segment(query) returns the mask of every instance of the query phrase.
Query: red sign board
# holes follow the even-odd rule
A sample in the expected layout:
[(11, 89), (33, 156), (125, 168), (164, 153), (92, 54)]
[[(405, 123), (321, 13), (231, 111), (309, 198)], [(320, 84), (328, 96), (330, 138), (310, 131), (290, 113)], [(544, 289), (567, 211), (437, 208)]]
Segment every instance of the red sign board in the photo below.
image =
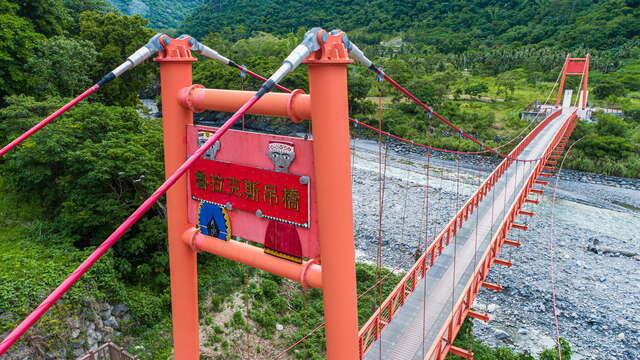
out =
[[(189, 222), (197, 227), (202, 234), (223, 240), (238, 238), (263, 245), (266, 253), (297, 262), (304, 258), (319, 258), (320, 252), (318, 240), (315, 199), (313, 188), (314, 171), (313, 142), (308, 139), (250, 132), (237, 130), (230, 130), (207, 151), (189, 171), (189, 183), (190, 199), (188, 211)], [(201, 126), (187, 126), (187, 147), (190, 155), (215, 132), (216, 128)]]
[(585, 67), (586, 63), (585, 61), (569, 61), (567, 65), (566, 73), (572, 73), (581, 74), (585, 71)]
[(207, 201), (231, 209), (237, 209), (253, 213), (260, 217), (276, 220), (304, 227), (309, 227), (310, 188), (309, 177), (220, 161), (201, 158), (197, 160), (190, 170), (190, 184), (192, 197), (197, 200)]

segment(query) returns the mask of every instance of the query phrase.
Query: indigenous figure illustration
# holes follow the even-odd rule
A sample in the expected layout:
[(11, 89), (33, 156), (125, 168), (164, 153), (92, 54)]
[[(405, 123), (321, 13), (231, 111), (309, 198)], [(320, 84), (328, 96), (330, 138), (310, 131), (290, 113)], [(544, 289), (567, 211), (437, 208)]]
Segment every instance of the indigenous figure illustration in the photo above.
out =
[(270, 141), (268, 147), (267, 155), (270, 157), (274, 164), (275, 170), (279, 172), (283, 172), (287, 173), (290, 165), (295, 159), (295, 155), (294, 144), (289, 142), (279, 141)]
[[(220, 141), (217, 141), (203, 154), (202, 158), (205, 159), (211, 160), (215, 160), (216, 155), (219, 150), (221, 146)], [(205, 132), (200, 132), (198, 138), (198, 147), (200, 147), (209, 139), (207, 138), (213, 134), (206, 132)]]
[(226, 241), (231, 239), (231, 225), (229, 215), (227, 209), (215, 204), (203, 201), (200, 204), (198, 211), (198, 227), (201, 233), (207, 235), (221, 239)]
[[(269, 220), (264, 241), (264, 252), (278, 257), (299, 263), (302, 263), (302, 248), (300, 238), (296, 226), (291, 224), (275, 220)], [(269, 141), (267, 154), (274, 164), (275, 171), (287, 173), (291, 164), (295, 159), (295, 151), (293, 143), (281, 141)]]

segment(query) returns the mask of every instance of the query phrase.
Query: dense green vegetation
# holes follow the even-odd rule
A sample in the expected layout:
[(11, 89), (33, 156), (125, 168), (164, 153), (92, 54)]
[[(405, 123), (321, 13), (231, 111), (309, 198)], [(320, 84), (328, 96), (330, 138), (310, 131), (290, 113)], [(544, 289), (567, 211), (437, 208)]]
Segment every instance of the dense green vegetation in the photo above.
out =
[(110, 0), (108, 1), (124, 13), (130, 15), (138, 14), (149, 20), (151, 26), (156, 29), (160, 29), (164, 31), (174, 31), (182, 22), (184, 18), (203, 2), (203, 0), (182, 0), (178, 1), (166, 0)]
[[(300, 29), (315, 26), (344, 29), (385, 71), (450, 119), (488, 144), (495, 146), (520, 133), (528, 124), (519, 120), (519, 112), (535, 99), (544, 102), (557, 77), (567, 52), (577, 56), (592, 55), (590, 78), (591, 103), (596, 106), (621, 108), (624, 112), (628, 130), (613, 143), (608, 144), (605, 160), (588, 151), (577, 151), (567, 165), (574, 169), (600, 172), (610, 175), (640, 177), (635, 159), (639, 153), (640, 124), (635, 120), (640, 104), (639, 47), (640, 3), (632, 0), (572, 1), (547, 0), (518, 2), (420, 1), (332, 1), (319, 3), (306, 1), (213, 1), (206, 1), (182, 25), (186, 32), (196, 35), (236, 61), (266, 73), (275, 68), (288, 49), (292, 47), (292, 34), (300, 35)], [(427, 128), (440, 136), (431, 136), (429, 141), (433, 146), (472, 151), (480, 150), (471, 143), (457, 138), (445, 127), (427, 119), (419, 108), (406, 102), (389, 86), (376, 84), (371, 74), (355, 65), (350, 71), (350, 100), (352, 117), (375, 122), (373, 96), (385, 95), (384, 128), (394, 133), (423, 143), (427, 142)], [(202, 63), (195, 70), (196, 80), (211, 86), (237, 87), (240, 83), (233, 70)], [(304, 73), (287, 82), (289, 86), (304, 88)], [(571, 79), (567, 87), (578, 88), (578, 79)], [(583, 147), (596, 140), (585, 141)]]
[(623, 44), (638, 34), (640, 26), (637, 22), (637, 0), (569, 0), (511, 1), (442, 1), (394, 0), (354, 1), (336, 0), (321, 2), (287, 0), (283, 1), (219, 0), (208, 0), (186, 20), (184, 28), (195, 35), (202, 36), (225, 27), (244, 26), (249, 33), (257, 30), (280, 34), (285, 34), (300, 27), (321, 26), (327, 28), (338, 28), (349, 31), (357, 30), (368, 35), (373, 45), (388, 35), (406, 34), (409, 40), (436, 46), (442, 53), (463, 52), (470, 48), (489, 47), (500, 45), (551, 43), (559, 41), (566, 47), (573, 47), (579, 44), (592, 48), (607, 48)]
[[(579, 56), (592, 53), (591, 100), (595, 105), (622, 108), (625, 118), (598, 113), (594, 124), (579, 123), (573, 139), (581, 138), (567, 164), (571, 168), (639, 178), (640, 118), (639, 1), (631, 0), (443, 1), (302, 1), (196, 0), (173, 2), (162, 0), (0, 0), (0, 142), (2, 146), (102, 77), (153, 35), (152, 28), (176, 34), (178, 28), (192, 34), (219, 52), (263, 75), (270, 74), (301, 38), (305, 28), (318, 25), (345, 29), (378, 65), (445, 116), (489, 145), (496, 146), (510, 139), (531, 125), (520, 119), (520, 111), (535, 99), (545, 102), (567, 51)], [(157, 95), (157, 70), (150, 61), (122, 76), (0, 160), (0, 334), (11, 328), (120, 223), (163, 179), (161, 124), (158, 120), (140, 117), (139, 93)], [(148, 359), (166, 359), (171, 353), (165, 209), (161, 200), (36, 327), (26, 344), (38, 337), (35, 355), (68, 345), (69, 329), (63, 322), (100, 302), (125, 303), (133, 318), (123, 325), (116, 341)], [(202, 256), (199, 263), (201, 315), (207, 334), (205, 345), (220, 359), (236, 357), (244, 335), (272, 341), (275, 349), (253, 348), (254, 356), (269, 354), (293, 342), (323, 320), (320, 291), (303, 291), (292, 283), (213, 256)], [(419, 142), (454, 149), (476, 151), (478, 147), (458, 137), (401, 96), (387, 84), (378, 83), (371, 72), (359, 65), (349, 66), (350, 108), (352, 116), (369, 123), (377, 124), (377, 99), (382, 100), (383, 129)], [(194, 81), (210, 87), (255, 89), (257, 81), (239, 77), (237, 71), (204, 58), (194, 65)], [(457, 340), (460, 347), (473, 348), (477, 359), (531, 359), (504, 349), (489, 349), (472, 337), (468, 323)], [(320, 330), (295, 353), (298, 359), (318, 358), (323, 352), (324, 335)], [(357, 266), (359, 293), (369, 287), (382, 274), (369, 265)], [(307, 71), (302, 67), (288, 76), (282, 85), (307, 90)], [(378, 300), (371, 294), (360, 299), (360, 322), (365, 321)], [(398, 275), (393, 275), (384, 285), (384, 293), (390, 291)], [(553, 351), (540, 355), (543, 360), (554, 359)], [(218, 322), (229, 309), (234, 309), (229, 319)], [(285, 325), (286, 331), (276, 332), (275, 323)], [(272, 120), (286, 128), (288, 120)], [(576, 78), (568, 84), (576, 88)]]
[[(494, 349), (487, 346), (474, 337), (472, 331), (473, 324), (471, 320), (467, 319), (460, 330), (456, 339), (454, 345), (460, 348), (469, 350), (474, 353), (474, 358), (480, 360), (535, 360), (534, 356), (528, 354), (516, 353), (509, 349), (500, 347)], [(561, 338), (560, 344), (561, 359), (570, 360), (572, 353), (570, 345), (567, 341)], [(558, 352), (557, 348), (545, 350), (539, 354), (539, 360), (559, 360)], [(453, 360), (461, 360), (464, 358), (454, 355), (448, 355), (446, 359)]]

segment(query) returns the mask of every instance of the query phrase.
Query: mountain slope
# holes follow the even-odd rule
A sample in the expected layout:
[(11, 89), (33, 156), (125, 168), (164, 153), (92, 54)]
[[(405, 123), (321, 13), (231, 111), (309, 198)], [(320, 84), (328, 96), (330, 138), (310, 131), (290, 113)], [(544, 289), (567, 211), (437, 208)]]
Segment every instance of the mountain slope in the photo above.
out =
[(516, 43), (521, 45), (560, 41), (560, 45), (571, 46), (582, 43), (589, 47), (607, 47), (618, 46), (633, 38), (638, 38), (640, 22), (639, 0), (540, 0), (508, 1), (486, 0), (481, 1), (465, 0), (332, 0), (320, 2), (308, 0), (204, 0), (203, 4), (187, 17), (182, 28), (187, 32), (197, 36), (220, 31), (225, 27), (243, 26), (248, 32), (259, 31), (282, 34), (294, 31), (301, 27), (321, 26), (328, 29), (339, 28), (348, 31), (358, 30), (359, 37), (377, 42), (381, 36), (388, 37), (402, 33), (405, 40), (421, 42), (437, 46), (441, 52), (461, 52), (469, 48), (489, 46), (490, 47)]
[(138, 14), (146, 18), (150, 21), (150, 26), (155, 29), (175, 29), (180, 25), (186, 16), (203, 3), (203, 0), (182, 0), (178, 1), (168, 0), (109, 0), (112, 4), (124, 13), (129, 15)]

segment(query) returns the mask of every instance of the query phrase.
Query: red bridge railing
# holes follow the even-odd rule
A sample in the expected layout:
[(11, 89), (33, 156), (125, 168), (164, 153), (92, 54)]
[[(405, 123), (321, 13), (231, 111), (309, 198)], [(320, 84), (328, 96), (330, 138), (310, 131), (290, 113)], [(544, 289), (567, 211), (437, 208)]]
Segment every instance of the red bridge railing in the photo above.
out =
[(469, 282), (463, 291), (463, 296), (456, 304), (452, 313), (445, 322), (437, 337), (440, 341), (435, 342), (427, 353), (425, 360), (438, 360), (443, 358), (451, 349), (456, 336), (469, 312), (474, 301), (481, 287), (507, 238), (508, 233), (514, 224), (522, 206), (526, 201), (537, 179), (545, 166), (548, 159), (562, 138), (568, 139), (576, 125), (575, 120), (577, 116), (575, 110), (567, 119), (544, 152), (543, 160), (538, 163), (512, 205), (499, 227), (489, 246), (486, 250)]
[(87, 354), (77, 360), (137, 360), (137, 357), (128, 353), (128, 352), (112, 343), (109, 342), (102, 345), (96, 349), (91, 351)]
[[(382, 331), (391, 321), (399, 308), (403, 305), (408, 297), (414, 290), (417, 285), (418, 281), (422, 279), (444, 249), (454, 238), (457, 232), (509, 167), (522, 152), (547, 125), (561, 114), (560, 110), (553, 113), (539, 124), (523, 139), (485, 180), (478, 189), (467, 201), (439, 234), (434, 241), (426, 250), (372, 316), (359, 331), (359, 339), (360, 355), (361, 359), (374, 342), (379, 338)], [(538, 166), (544, 162), (540, 161)]]

